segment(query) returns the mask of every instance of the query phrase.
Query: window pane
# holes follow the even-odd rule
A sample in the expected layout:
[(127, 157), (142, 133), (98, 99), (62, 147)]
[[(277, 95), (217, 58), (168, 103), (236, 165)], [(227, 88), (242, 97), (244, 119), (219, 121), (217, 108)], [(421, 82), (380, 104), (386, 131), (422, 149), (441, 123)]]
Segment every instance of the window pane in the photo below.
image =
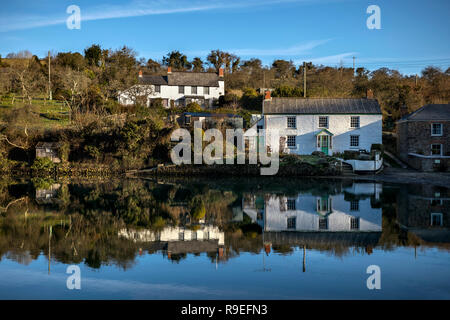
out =
[(197, 94), (197, 87), (196, 86), (192, 86), (191, 89), (191, 93), (193, 94)]
[(354, 135), (350, 136), (350, 146), (353, 147), (358, 147), (359, 145), (359, 136), (355, 136)]
[(296, 146), (296, 136), (287, 136), (287, 146), (290, 148), (295, 148)]
[(179, 89), (179, 93), (185, 94), (184, 93), (184, 86), (180, 86), (178, 87)]
[(328, 219), (326, 218), (319, 218), (319, 230), (327, 230), (328, 228)]
[(292, 217), (287, 219), (287, 229), (296, 229), (296, 217)]
[(351, 230), (358, 230), (359, 228), (359, 217), (352, 217), (351, 220)]
[(288, 117), (287, 120), (287, 127), (290, 128), (296, 128), (296, 117)]
[(441, 155), (441, 144), (433, 144), (431, 149), (432, 153), (432, 155)]
[(295, 199), (288, 199), (287, 202), (287, 209), (290, 210), (296, 210), (296, 203)]
[(358, 116), (354, 116), (356, 117), (351, 117), (351, 127), (354, 128), (359, 128), (360, 126), (360, 117)]
[(441, 135), (442, 133), (442, 124), (432, 124), (432, 134), (435, 135)]
[(209, 94), (209, 87), (204, 87), (204, 94)]
[(319, 127), (324, 128), (328, 128), (328, 117), (319, 117)]

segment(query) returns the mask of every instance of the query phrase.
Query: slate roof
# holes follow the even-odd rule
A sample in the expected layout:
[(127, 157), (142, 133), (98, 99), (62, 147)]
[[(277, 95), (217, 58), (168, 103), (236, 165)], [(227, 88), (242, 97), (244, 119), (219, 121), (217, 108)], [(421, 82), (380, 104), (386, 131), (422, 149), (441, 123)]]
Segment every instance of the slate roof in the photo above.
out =
[(210, 117), (229, 118), (242, 118), (242, 116), (234, 114), (215, 113), (211, 113), (193, 112), (186, 112), (182, 114), (184, 115), (188, 115), (194, 117)]
[(275, 97), (270, 100), (265, 100), (263, 104), (263, 113), (266, 114), (381, 114), (381, 109), (376, 99), (367, 99), (363, 98), (359, 99), (349, 99), (315, 98), (275, 98)]
[(424, 121), (433, 120), (450, 120), (450, 104), (429, 104), (420, 108), (414, 112), (403, 117), (398, 121), (421, 121), (426, 120)]
[(219, 87), (219, 80), (224, 80), (215, 73), (205, 72), (173, 72), (164, 76), (151, 76), (145, 75), (139, 78), (139, 82), (142, 84), (164, 85), (179, 86), (200, 86), (215, 87)]
[(43, 148), (56, 149), (60, 147), (61, 147), (62, 144), (58, 142), (39, 142), (36, 144), (36, 148), (41, 149)]

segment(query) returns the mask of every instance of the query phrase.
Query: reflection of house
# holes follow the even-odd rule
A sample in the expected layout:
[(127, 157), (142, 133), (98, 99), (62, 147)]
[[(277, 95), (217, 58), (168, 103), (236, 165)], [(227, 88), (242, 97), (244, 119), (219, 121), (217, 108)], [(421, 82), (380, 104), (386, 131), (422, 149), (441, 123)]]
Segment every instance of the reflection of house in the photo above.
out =
[(36, 158), (48, 158), (54, 162), (57, 163), (61, 162), (61, 160), (59, 157), (59, 148), (61, 147), (60, 143), (52, 142), (38, 142), (35, 148), (36, 152)]
[[(166, 76), (154, 75), (144, 76), (140, 71), (138, 88), (143, 88), (141, 90), (146, 97), (148, 107), (154, 99), (160, 99), (164, 107), (170, 107), (173, 105), (180, 106), (184, 106), (194, 101), (203, 107), (212, 107), (222, 94), (224, 96), (224, 84), (223, 69), (220, 69), (218, 74), (207, 72), (172, 72), (169, 66)], [(126, 105), (133, 104), (134, 97), (132, 96), (139, 93), (139, 90), (134, 90), (136, 86), (124, 92), (119, 95), (119, 102)], [(133, 91), (137, 91), (135, 94)]]
[(36, 189), (35, 198), (36, 198), (36, 202), (41, 204), (48, 203), (52, 203), (57, 195), (59, 190), (61, 186), (60, 184), (52, 184), (52, 185), (45, 189)]
[(424, 241), (431, 242), (450, 243), (450, 192), (446, 189), (422, 185), (410, 186), (408, 189), (404, 188), (399, 189), (398, 220), (401, 227), (415, 234)]
[(419, 170), (430, 171), (437, 167), (445, 166), (450, 169), (450, 104), (429, 104), (406, 116), (397, 122), (397, 131), (398, 137), (397, 144), (397, 148), (400, 158), (411, 166)]
[(123, 229), (119, 231), (119, 236), (121, 236), (136, 242), (153, 244), (156, 245), (158, 250), (165, 250), (173, 254), (186, 253), (215, 252), (219, 252), (224, 245), (224, 232), (221, 232), (216, 226), (206, 225), (197, 230), (181, 227), (167, 227), (160, 231), (155, 231), (146, 229), (142, 230)]
[(192, 112), (185, 112), (177, 118), (178, 124), (182, 127), (189, 127), (194, 126), (194, 122), (198, 121), (202, 123), (202, 127), (205, 129), (212, 128), (216, 128), (224, 126), (228, 128), (237, 128), (243, 129), (243, 120), (242, 116), (231, 114), (208, 113)]
[(280, 143), (280, 151), (285, 153), (298, 154), (310, 154), (315, 151), (321, 151), (328, 155), (344, 152), (346, 150), (365, 150), (370, 151), (372, 144), (382, 144), (382, 112), (376, 99), (354, 99), (294, 98), (272, 98), (268, 91), (263, 102), (264, 127), (266, 144), (270, 146), (271, 131), (278, 130)]
[(334, 195), (324, 194), (319, 195), (306, 192), (291, 196), (282, 196), (274, 194), (270, 194), (258, 199), (253, 195), (245, 196), (243, 206), (243, 211), (262, 227), (265, 232), (296, 231), (309, 232), (382, 232), (382, 213), (381, 208), (373, 208), (372, 204), (379, 196), (381, 185), (373, 183), (355, 183), (352, 187), (346, 188), (343, 193)]

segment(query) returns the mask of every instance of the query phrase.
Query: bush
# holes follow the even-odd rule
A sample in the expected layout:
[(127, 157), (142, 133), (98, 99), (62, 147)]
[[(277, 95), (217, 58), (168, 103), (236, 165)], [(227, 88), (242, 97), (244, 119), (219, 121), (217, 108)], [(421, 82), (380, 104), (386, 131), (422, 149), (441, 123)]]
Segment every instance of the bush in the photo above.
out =
[(31, 165), (31, 169), (35, 171), (48, 172), (52, 171), (56, 166), (56, 164), (52, 162), (52, 160), (48, 158), (36, 158), (34, 161), (32, 167)]

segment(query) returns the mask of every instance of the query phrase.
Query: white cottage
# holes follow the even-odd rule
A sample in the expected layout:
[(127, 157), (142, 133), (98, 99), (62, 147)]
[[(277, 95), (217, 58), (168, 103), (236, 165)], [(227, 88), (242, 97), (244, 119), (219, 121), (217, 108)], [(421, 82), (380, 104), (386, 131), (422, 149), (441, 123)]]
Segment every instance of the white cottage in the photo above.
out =
[(304, 155), (310, 154), (315, 151), (321, 151), (328, 155), (344, 152), (346, 150), (363, 150), (370, 151), (372, 144), (382, 144), (382, 112), (376, 99), (365, 98), (357, 99), (300, 98), (276, 98), (270, 96), (270, 92), (266, 92), (265, 98), (263, 102), (263, 120), (257, 123), (265, 129), (265, 140), (269, 146), (271, 131), (278, 130), (280, 137), (280, 151), (286, 153)]
[(222, 94), (223, 96), (225, 91), (224, 84), (224, 76), (223, 69), (219, 69), (219, 73), (203, 72), (172, 72), (171, 67), (169, 67), (166, 75), (143, 75), (141, 71), (139, 73), (139, 83), (126, 91), (120, 93), (118, 99), (120, 104), (129, 105), (134, 104), (137, 96), (147, 96), (147, 105), (150, 106), (151, 102), (156, 99), (161, 99), (164, 107), (179, 106), (184, 106), (191, 102), (195, 102), (205, 108), (212, 107)]

